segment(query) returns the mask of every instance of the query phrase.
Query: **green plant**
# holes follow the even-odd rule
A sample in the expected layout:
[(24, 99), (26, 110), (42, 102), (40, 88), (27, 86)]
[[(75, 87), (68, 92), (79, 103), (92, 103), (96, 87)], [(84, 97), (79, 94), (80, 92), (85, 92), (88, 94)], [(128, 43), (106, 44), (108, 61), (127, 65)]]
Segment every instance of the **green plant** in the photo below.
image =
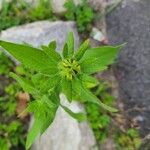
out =
[(20, 90), (20, 89), (19, 85), (10, 78), (8, 74), (9, 74), (10, 71), (12, 71), (15, 65), (13, 64), (11, 60), (9, 60), (1, 51), (0, 54), (0, 97), (0, 142), (1, 150), (5, 150), (16, 149), (21, 148), (22, 150), (24, 149), (25, 139), (25, 126), (23, 126), (23, 123), (17, 118), (16, 109), (17, 102), (16, 99), (16, 95)]
[(101, 144), (108, 136), (108, 131), (110, 123), (110, 116), (104, 113), (101, 113), (101, 112), (98, 106), (94, 104), (91, 104), (87, 103), (85, 109), (86, 107), (87, 116), (88, 120), (96, 138), (97, 142), (97, 143)]
[(36, 5), (31, 5), (25, 1), (23, 0), (13, 0), (9, 2), (4, 0), (2, 4), (2, 8), (0, 11), (0, 31), (8, 28), (12, 26), (14, 26), (26, 23), (31, 22), (38, 20), (51, 19), (53, 19), (51, 5), (49, 0), (38, 0)]
[(21, 123), (18, 121), (13, 121), (11, 122), (6, 124), (4, 123), (0, 124), (0, 142), (1, 150), (9, 150), (10, 148), (13, 149), (13, 148), (16, 149), (20, 143), (21, 145), (22, 143), (22, 147), (25, 143), (24, 142), (24, 137), (22, 135), (23, 131), (24, 132), (22, 127), (22, 123)]
[(34, 48), (28, 45), (16, 44), (4, 41), (0, 41), (0, 46), (5, 49), (26, 67), (30, 70), (35, 72), (33, 73), (30, 80), (19, 76), (11, 72), (11, 76), (18, 81), (18, 82), (26, 92), (30, 93), (34, 99), (32, 102), (30, 102), (26, 110), (33, 113), (35, 118), (34, 124), (29, 133), (27, 137), (26, 148), (27, 150), (31, 146), (37, 136), (42, 134), (49, 126), (53, 121), (57, 110), (60, 105), (67, 113), (68, 113), (74, 118), (78, 120), (78, 121), (82, 121), (86, 119), (86, 115), (82, 113), (75, 113), (70, 110), (65, 106), (62, 105), (59, 98), (59, 93), (64, 93), (69, 101), (70, 102), (73, 100), (80, 100), (80, 102), (87, 102), (96, 104), (107, 110), (112, 112), (116, 112), (116, 109), (106, 105), (99, 100), (89, 89), (90, 88), (95, 86), (99, 83), (96, 79), (91, 76), (91, 74), (107, 69), (107, 66), (113, 63), (115, 57), (119, 50), (123, 46), (115, 46), (117, 47), (108, 46), (93, 48), (89, 48), (89, 40), (86, 40), (79, 48), (75, 53), (74, 48), (74, 39), (73, 34), (74, 33), (70, 32), (67, 39), (63, 49), (62, 56), (55, 51), (56, 47), (56, 42), (52, 41), (48, 46), (41, 45), (41, 49)]
[(139, 131), (138, 133), (137, 129), (132, 128), (128, 128), (126, 133), (120, 132), (122, 131), (117, 131), (115, 137), (114, 137), (116, 144), (116, 146), (117, 150), (122, 150), (120, 149), (124, 148), (124, 150), (137, 150), (140, 146), (142, 142), (140, 137), (139, 135)]
[(30, 8), (29, 13), (28, 15), (30, 20), (32, 21), (41, 20), (48, 19), (52, 18), (52, 11), (51, 4), (49, 0), (39, 0), (36, 6), (34, 6), (31, 10)]
[(0, 51), (0, 75), (8, 75), (8, 74), (11, 70), (10, 69), (12, 68), (13, 64), (9, 59), (9, 58), (4, 55), (5, 54)]
[[(90, 125), (94, 132), (97, 142), (99, 145), (105, 141), (105, 140), (109, 135), (108, 136), (109, 130), (109, 129), (111, 122), (111, 116), (107, 112), (102, 109), (100, 109), (97, 105), (88, 103), (85, 103), (85, 108), (87, 113), (87, 117)], [(93, 89), (96, 96), (100, 97), (101, 100), (106, 104), (110, 106), (113, 106), (114, 104), (114, 99), (108, 92), (108, 91), (110, 88), (108, 84), (109, 83), (104, 82), (100, 82), (100, 83), (97, 87)]]
[(17, 25), (24, 23), (24, 22), (26, 19), (27, 10), (28, 6), (28, 4), (21, 0), (17, 1), (19, 0), (14, 0), (10, 2), (4, 0), (2, 4), (2, 9), (0, 11), (0, 31), (9, 27)]
[(65, 18), (69, 20), (73, 20), (76, 21), (78, 29), (80, 32), (84, 32), (93, 21), (94, 17), (94, 12), (93, 10), (88, 3), (87, 0), (82, 0), (82, 3), (77, 5), (76, 6), (73, 0), (69, 0), (64, 4), (66, 5), (64, 5), (67, 10), (66, 15), (65, 13)]

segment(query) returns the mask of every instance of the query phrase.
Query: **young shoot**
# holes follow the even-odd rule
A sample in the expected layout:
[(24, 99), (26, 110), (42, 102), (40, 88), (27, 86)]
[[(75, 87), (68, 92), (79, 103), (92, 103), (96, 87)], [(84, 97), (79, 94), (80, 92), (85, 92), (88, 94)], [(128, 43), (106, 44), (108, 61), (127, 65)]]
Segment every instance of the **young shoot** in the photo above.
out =
[(62, 105), (59, 96), (61, 93), (65, 94), (67, 98), (70, 103), (74, 100), (83, 103), (85, 102), (94, 103), (98, 105), (104, 109), (112, 112), (116, 112), (116, 109), (106, 105), (89, 90), (97, 85), (98, 85), (98, 81), (91, 75), (93, 74), (107, 69), (107, 66), (113, 63), (116, 56), (118, 52), (123, 46), (105, 46), (93, 48), (89, 48), (89, 40), (86, 40), (75, 52), (74, 43), (74, 37), (72, 32), (70, 32), (67, 39), (63, 49), (61, 56), (56, 50), (57, 45), (55, 41), (50, 42), (49, 46), (41, 46), (41, 48), (35, 48), (26, 44), (27, 45), (17, 44), (13, 43), (4, 41), (0, 41), (0, 46), (8, 52), (15, 58), (24, 66), (31, 72), (35, 73), (31, 75), (31, 79), (19, 76), (13, 73), (11, 75), (20, 85), (23, 89), (25, 91), (32, 95), (33, 100), (28, 104), (26, 111), (30, 112), (34, 114), (34, 123), (28, 134), (26, 144), (26, 149), (29, 149), (37, 137), (43, 134), (53, 121), (55, 117), (56, 112), (59, 106), (63, 108), (66, 112), (79, 121), (82, 121), (86, 119), (86, 114), (79, 112), (80, 113), (75, 113), (65, 106)]

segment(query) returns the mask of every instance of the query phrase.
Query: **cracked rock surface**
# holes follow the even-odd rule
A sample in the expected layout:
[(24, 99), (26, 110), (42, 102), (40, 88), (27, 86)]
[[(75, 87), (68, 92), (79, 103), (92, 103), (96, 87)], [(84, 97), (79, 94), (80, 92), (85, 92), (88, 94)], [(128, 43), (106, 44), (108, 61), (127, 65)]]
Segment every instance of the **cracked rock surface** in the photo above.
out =
[(150, 0), (124, 0), (120, 6), (115, 9), (112, 13), (108, 15), (106, 19), (107, 25), (108, 39), (109, 37), (110, 44), (121, 44), (127, 42), (126, 46), (120, 53), (118, 57), (118, 65), (116, 74), (119, 82), (120, 97), (123, 102), (125, 106), (125, 110), (130, 118), (138, 123), (142, 136), (145, 136), (150, 133), (150, 75)]

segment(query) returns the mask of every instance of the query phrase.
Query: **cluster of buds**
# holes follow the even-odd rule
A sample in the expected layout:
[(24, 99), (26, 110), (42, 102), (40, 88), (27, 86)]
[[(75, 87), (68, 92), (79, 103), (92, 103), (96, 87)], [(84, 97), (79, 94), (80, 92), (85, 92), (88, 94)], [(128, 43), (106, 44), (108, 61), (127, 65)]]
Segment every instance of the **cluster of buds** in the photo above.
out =
[(80, 74), (80, 67), (79, 63), (75, 60), (69, 59), (64, 59), (63, 61), (59, 63), (58, 67), (60, 71), (60, 74), (65, 77), (69, 80), (72, 80), (74, 76), (75, 77), (79, 72)]

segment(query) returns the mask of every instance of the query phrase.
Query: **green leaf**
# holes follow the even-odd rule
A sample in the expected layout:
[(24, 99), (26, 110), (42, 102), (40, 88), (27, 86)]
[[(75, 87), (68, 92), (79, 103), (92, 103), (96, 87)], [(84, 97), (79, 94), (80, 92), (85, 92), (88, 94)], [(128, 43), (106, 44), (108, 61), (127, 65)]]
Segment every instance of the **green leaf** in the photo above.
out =
[(75, 55), (75, 57), (77, 61), (81, 59), (83, 56), (86, 50), (88, 49), (89, 45), (89, 39), (88, 39), (80, 46)]
[(73, 32), (69, 32), (67, 40), (68, 50), (68, 58), (69, 58), (73, 55), (74, 51), (74, 37)]
[(9, 143), (7, 142), (9, 142), (7, 138), (0, 138), (0, 142), (1, 150), (9, 150), (10, 148), (9, 147)]
[(53, 41), (49, 43), (48, 47), (51, 49), (56, 50), (57, 45), (56, 41)]
[(134, 138), (138, 138), (139, 136), (139, 134), (137, 130), (133, 128), (129, 128), (131, 129), (128, 129), (127, 133), (130, 137)]
[(60, 102), (59, 93), (55, 90), (52, 91), (48, 94), (50, 95), (44, 95), (42, 99), (44, 99), (45, 103), (49, 106), (49, 108), (53, 107), (51, 108), (55, 107), (54, 108), (58, 106), (59, 104), (60, 106)]
[(81, 92), (81, 82), (79, 82), (79, 80), (76, 76), (72, 81), (72, 85), (73, 99), (76, 100), (80, 100)]
[(73, 99), (78, 99), (81, 93), (80, 87), (80, 83), (78, 82), (76, 78), (75, 78), (72, 80), (68, 80), (64, 78), (63, 78), (61, 83), (61, 87), (62, 91), (66, 96), (70, 103)]
[(64, 46), (63, 51), (63, 58), (67, 58), (68, 54), (68, 47), (67, 42)]
[(51, 101), (53, 101), (53, 103), (57, 104), (55, 105), (60, 105), (60, 100), (59, 95), (61, 90), (60, 89), (60, 85), (57, 85), (54, 90), (50, 92), (50, 97)]
[(33, 125), (31, 129), (30, 128), (29, 132), (27, 136), (26, 145), (26, 149), (28, 150), (34, 142), (37, 137), (39, 136), (40, 132), (40, 125), (41, 121), (38, 119), (36, 120), (35, 120)]
[(65, 106), (64, 107), (61, 103), (61, 107), (72, 117), (80, 122), (85, 121), (87, 119), (86, 114), (80, 112), (78, 113), (73, 112), (68, 108)]
[(92, 59), (87, 59), (83, 62), (80, 64), (81, 69), (83, 73), (87, 74), (91, 74), (102, 71), (106, 70), (108, 67), (106, 66), (101, 65), (100, 63), (100, 59), (96, 58), (90, 58)]
[(82, 97), (85, 101), (86, 100), (90, 102), (94, 102), (93, 103), (97, 104), (106, 110), (110, 111), (111, 112), (117, 112), (118, 110), (109, 106), (108, 106), (103, 103), (94, 95), (88, 90), (84, 88), (82, 88), (82, 92), (81, 95), (82, 93), (81, 97), (82, 95), (81, 99)]
[(90, 49), (86, 51), (83, 57), (80, 61), (81, 70), (85, 73), (90, 74), (105, 70), (106, 68), (107, 70), (107, 66), (113, 63), (115, 58), (116, 58), (117, 54), (119, 51), (123, 46), (124, 45), (122, 45), (114, 47), (110, 46), (104, 46)]
[(51, 98), (47, 99), (49, 98), (47, 96), (43, 96), (41, 100), (36, 100), (30, 103), (27, 109), (27, 111), (34, 113), (34, 119), (35, 117), (34, 121), (35, 120), (33, 125), (28, 134), (26, 144), (26, 149), (29, 149), (34, 142), (36, 138), (45, 132), (45, 131), (53, 121), (55, 116), (56, 110), (57, 112), (58, 105), (49, 105), (50, 103), (52, 104)]
[[(44, 109), (42, 117), (43, 117), (42, 122), (42, 124), (40, 134), (42, 135), (50, 125), (53, 121), (55, 117), (56, 112), (58, 108), (58, 103), (56, 103), (52, 102), (58, 98), (57, 96), (57, 98), (55, 97), (54, 96), (54, 95), (49, 98), (45, 95), (41, 98), (43, 99), (41, 100), (45, 102), (45, 106), (43, 106), (43, 110)], [(50, 99), (54, 98), (53, 100)]]
[(86, 74), (82, 74), (80, 75), (79, 76), (80, 81), (81, 80), (83, 85), (88, 88), (93, 88), (99, 84), (99, 81), (95, 78)]
[(74, 14), (76, 10), (76, 6), (73, 0), (67, 0), (64, 5), (64, 6), (67, 10), (67, 12), (65, 14), (66, 19), (69, 20), (75, 20), (75, 14)]
[(42, 48), (49, 58), (56, 62), (62, 61), (61, 60), (61, 56), (60, 55), (56, 50), (56, 41), (52, 41), (49, 45), (48, 47), (43, 45), (41, 46)]
[(34, 85), (34, 87), (35, 87), (39, 90), (40, 94), (42, 94), (46, 93), (51, 89), (52, 89), (56, 86), (57, 86), (60, 80), (60, 78), (57, 74), (52, 76), (46, 76), (42, 74), (37, 74), (33, 75), (31, 79)]
[(27, 136), (26, 145), (26, 149), (28, 150), (34, 142), (36, 138), (40, 135), (40, 129), (41, 125), (40, 114), (39, 110), (40, 106), (39, 106), (40, 104), (38, 100), (32, 102), (30, 102), (26, 110), (26, 111), (31, 112), (35, 113), (34, 114), (34, 122), (32, 127), (29, 131), (28, 135)]
[(108, 106), (103, 103), (93, 94), (87, 89), (83, 86), (81, 80), (78, 79), (78, 86), (80, 86), (79, 90), (80, 88), (81, 91), (80, 98), (83, 102), (87, 101), (85, 102), (91, 102), (96, 104), (107, 110), (111, 112), (117, 112), (118, 110), (109, 106)]
[(16, 80), (20, 85), (23, 89), (25, 91), (31, 94), (36, 95), (40, 93), (37, 91), (37, 89), (35, 89), (34, 85), (31, 83), (32, 82), (22, 77), (17, 76), (15, 73), (10, 73), (10, 76)]
[(72, 85), (72, 81), (68, 80), (64, 78), (63, 77), (61, 84), (62, 92), (66, 95), (67, 99), (71, 102), (72, 101), (73, 93)]
[(10, 73), (10, 76), (16, 80), (20, 85), (23, 89), (25, 91), (33, 95), (34, 97), (41, 96), (44, 94), (48, 93), (49, 90), (53, 90), (58, 84), (60, 80), (60, 79), (57, 75), (49, 77), (43, 76), (45, 75), (39, 74), (33, 75), (31, 81), (28, 80), (22, 77), (20, 77), (13, 73)]
[(10, 42), (0, 41), (0, 46), (7, 50), (8, 52), (24, 65), (29, 68), (35, 70), (33, 71), (38, 71), (42, 73), (49, 74), (54, 74), (59, 71), (58, 70), (56, 67), (56, 63), (54, 61), (50, 60), (48, 56), (42, 51), (36, 48), (31, 47), (26, 45), (16, 44)]

